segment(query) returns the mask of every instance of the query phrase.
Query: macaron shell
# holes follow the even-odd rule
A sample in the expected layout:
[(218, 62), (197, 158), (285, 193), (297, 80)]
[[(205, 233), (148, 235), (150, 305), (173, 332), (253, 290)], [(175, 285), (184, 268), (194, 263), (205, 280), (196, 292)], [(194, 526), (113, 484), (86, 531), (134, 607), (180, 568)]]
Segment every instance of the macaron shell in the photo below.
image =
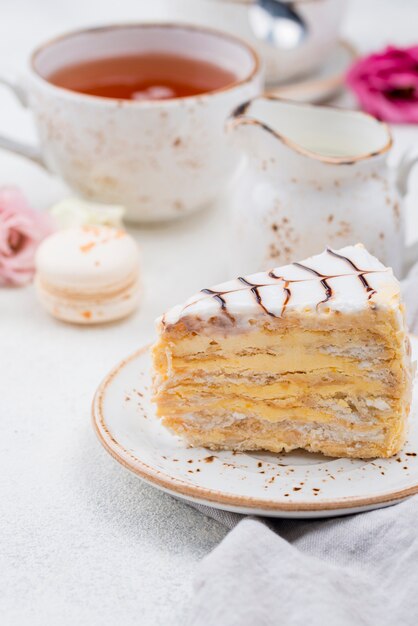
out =
[(52, 316), (62, 321), (76, 324), (89, 325), (104, 323), (118, 320), (128, 316), (135, 311), (139, 303), (141, 290), (138, 279), (111, 297), (105, 292), (101, 298), (99, 293), (91, 297), (75, 293), (71, 296), (48, 290), (48, 285), (43, 283), (38, 273), (35, 279), (35, 285), (39, 301)]
[(139, 253), (137, 245), (131, 236), (122, 230), (104, 226), (89, 225), (59, 231), (44, 240), (38, 249), (36, 257), (36, 265), (38, 274), (48, 283), (56, 287), (88, 291), (97, 291), (103, 288), (111, 288), (139, 271)]

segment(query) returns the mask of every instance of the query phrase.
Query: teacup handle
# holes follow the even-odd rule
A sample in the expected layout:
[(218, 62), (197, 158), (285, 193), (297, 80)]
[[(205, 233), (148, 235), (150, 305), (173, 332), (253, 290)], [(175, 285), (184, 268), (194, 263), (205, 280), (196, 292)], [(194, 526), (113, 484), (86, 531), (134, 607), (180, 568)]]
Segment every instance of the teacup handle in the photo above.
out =
[[(408, 193), (409, 179), (413, 168), (418, 162), (418, 153), (413, 153), (409, 151), (404, 154), (398, 165), (396, 175), (396, 185), (401, 198), (404, 199)], [(405, 246), (404, 261), (404, 272), (407, 273), (418, 260), (418, 240), (408, 246)]]
[[(0, 148), (4, 148), (4, 149), (24, 157), (47, 169), (39, 147), (35, 145), (30, 145), (0, 134)], [(22, 106), (27, 108), (28, 104), (26, 93), (22, 87), (13, 77), (9, 77), (5, 72), (0, 72), (0, 85), (3, 85), (9, 88)]]

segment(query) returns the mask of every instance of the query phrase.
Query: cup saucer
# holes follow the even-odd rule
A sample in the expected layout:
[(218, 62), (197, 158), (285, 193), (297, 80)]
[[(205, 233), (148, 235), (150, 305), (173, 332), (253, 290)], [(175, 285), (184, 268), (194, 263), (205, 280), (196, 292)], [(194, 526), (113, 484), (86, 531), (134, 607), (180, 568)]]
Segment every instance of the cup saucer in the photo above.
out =
[(298, 101), (316, 103), (327, 101), (338, 95), (343, 86), (345, 74), (357, 55), (355, 48), (349, 43), (340, 39), (333, 53), (327, 60), (325, 64), (309, 75), (293, 79), (289, 82), (272, 85), (267, 85), (267, 93)]

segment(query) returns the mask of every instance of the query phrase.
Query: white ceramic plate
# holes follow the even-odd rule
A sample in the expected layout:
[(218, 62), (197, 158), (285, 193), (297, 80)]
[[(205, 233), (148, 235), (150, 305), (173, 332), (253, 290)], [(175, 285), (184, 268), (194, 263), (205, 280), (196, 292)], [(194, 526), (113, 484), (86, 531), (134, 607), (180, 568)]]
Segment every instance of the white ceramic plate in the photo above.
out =
[(345, 74), (356, 57), (356, 52), (351, 45), (344, 41), (340, 41), (333, 52), (323, 66), (308, 76), (305, 76), (288, 83), (276, 86), (268, 85), (267, 92), (278, 96), (303, 102), (318, 103), (329, 100), (337, 96), (343, 87)]
[[(108, 452), (123, 465), (151, 484), (178, 497), (230, 511), (280, 517), (322, 517), (347, 514), (390, 505), (418, 492), (418, 399), (415, 387), (409, 438), (402, 452), (394, 458), (381, 460), (335, 459), (300, 451), (288, 454), (215, 452), (202, 448), (191, 449), (164, 428), (156, 417), (154, 407), (150, 400), (150, 352), (147, 346), (117, 366), (106, 378), (97, 391), (93, 403), (93, 420), (98, 437)], [(414, 358), (418, 357), (418, 338), (411, 337)]]

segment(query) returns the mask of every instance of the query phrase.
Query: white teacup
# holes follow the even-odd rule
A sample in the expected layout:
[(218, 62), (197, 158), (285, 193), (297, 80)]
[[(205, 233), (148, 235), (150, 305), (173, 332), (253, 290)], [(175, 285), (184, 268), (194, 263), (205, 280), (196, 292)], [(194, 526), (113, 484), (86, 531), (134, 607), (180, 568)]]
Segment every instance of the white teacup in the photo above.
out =
[[(101, 27), (73, 32), (48, 42), (40, 47), (32, 54), (27, 76), (20, 82), (0, 77), (0, 81), (12, 89), (23, 104), (33, 111), (40, 142), (39, 147), (24, 145), (10, 138), (0, 136), (0, 146), (31, 159), (61, 177), (76, 192), (88, 199), (126, 206), (128, 219), (138, 222), (151, 222), (183, 216), (211, 202), (230, 179), (238, 163), (238, 156), (225, 139), (224, 132), (225, 119), (238, 104), (258, 94), (263, 86), (259, 59), (250, 46), (236, 38), (209, 29), (178, 24), (131, 24)], [(98, 97), (55, 86), (47, 78), (57, 70), (83, 61), (145, 52), (172, 53), (212, 63), (231, 71), (237, 79), (225, 87), (194, 96), (155, 101), (140, 101)]]

